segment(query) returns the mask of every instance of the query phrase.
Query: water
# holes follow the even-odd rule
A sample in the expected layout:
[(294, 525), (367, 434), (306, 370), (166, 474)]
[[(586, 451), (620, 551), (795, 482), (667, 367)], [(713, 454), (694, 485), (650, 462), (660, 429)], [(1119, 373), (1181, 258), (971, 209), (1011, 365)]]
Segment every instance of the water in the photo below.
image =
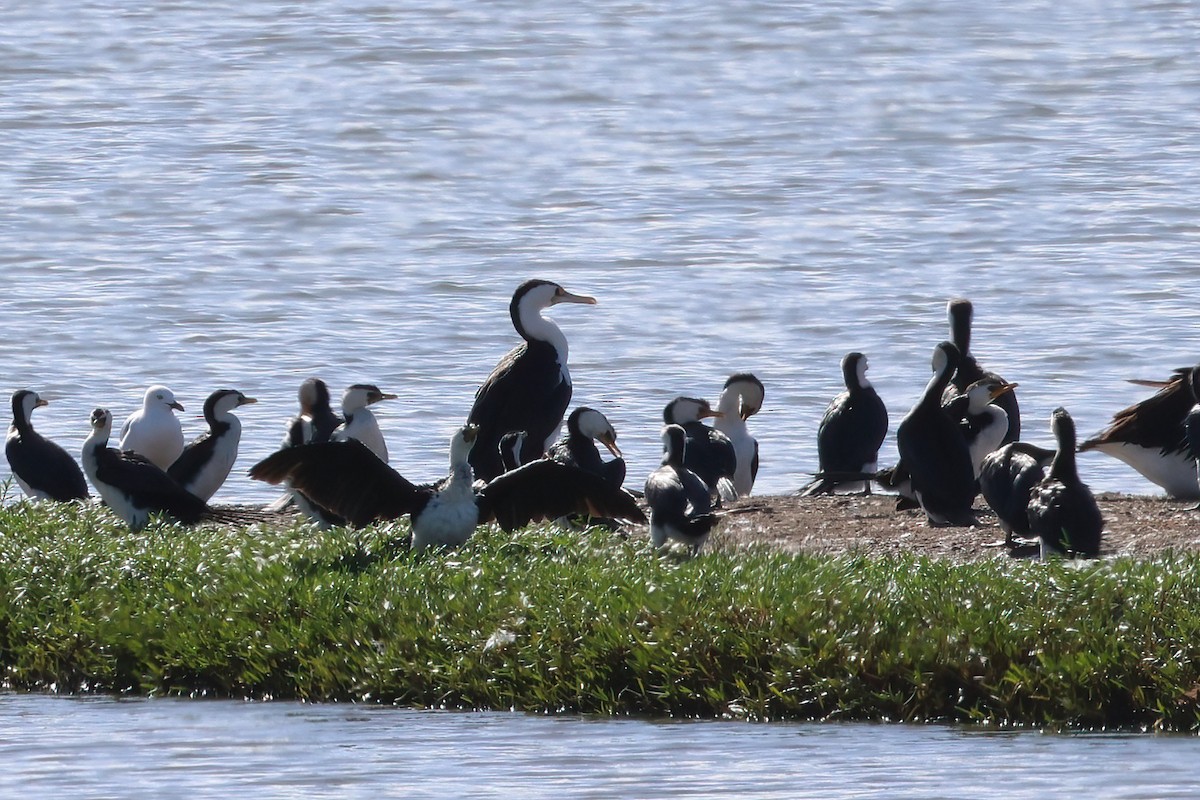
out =
[(1139, 735), (1059, 735), (991, 732), (932, 726), (753, 724), (729, 722), (655, 722), (536, 717), (504, 713), (421, 712), (354, 706), (159, 700), (127, 701), (0, 695), (0, 754), (5, 765), (4, 796), (143, 797), (370, 798), (521, 797), (758, 798), (979, 798), (1003, 786), (1003, 796), (1016, 799), (1048, 796), (1163, 799), (1195, 796), (1194, 738)]
[[(35, 417), (41, 431), (77, 451), (98, 404), (124, 419), (149, 383), (168, 383), (187, 407), (188, 434), (209, 391), (234, 386), (261, 400), (244, 409), (243, 459), (217, 500), (258, 503), (276, 495), (245, 477), (243, 468), (276, 448), (302, 378), (319, 374), (336, 390), (366, 380), (401, 396), (378, 409), (396, 467), (416, 481), (442, 473), (449, 434), (465, 417), (477, 385), (516, 339), (506, 312), (512, 289), (527, 277), (547, 277), (600, 301), (551, 311), (570, 339), (576, 402), (602, 409), (618, 427), (633, 487), (658, 463), (660, 409), (678, 393), (715, 397), (728, 373), (750, 369), (767, 384), (767, 408), (751, 422), (762, 448), (761, 493), (791, 491), (816, 467), (816, 422), (839, 387), (841, 355), (861, 349), (896, 424), (920, 392), (953, 295), (976, 301), (975, 355), (1020, 386), (1027, 439), (1049, 443), (1048, 413), (1065, 404), (1086, 436), (1148, 391), (1125, 383), (1196, 363), (1200, 173), (1200, 75), (1195, 68), (1200, 6), (1167, 0), (1078, 3), (848, 0), (799, 6), (765, 0), (380, 4), (355, 0), (161, 0), (135, 4), (49, 0), (0, 7), (0, 390), (35, 387), (53, 402)], [(452, 792), (554, 794), (716, 796), (737, 785), (762, 795), (975, 796), (1001, 781), (1014, 797), (1066, 788), (1112, 796), (1163, 797), (1183, 786), (1179, 739), (978, 735), (937, 728), (665, 725), (276, 705), (81, 702), (5, 697), (5, 771), (24, 787), (83, 787), (77, 796), (155, 796), (165, 784), (219, 797), (247, 787), (268, 795), (377, 796), (418, 777)], [(1097, 490), (1157, 491), (1122, 464), (1091, 453), (1080, 460), (1085, 479)], [(1126, 765), (1115, 784), (1104, 774), (1112, 763)]]

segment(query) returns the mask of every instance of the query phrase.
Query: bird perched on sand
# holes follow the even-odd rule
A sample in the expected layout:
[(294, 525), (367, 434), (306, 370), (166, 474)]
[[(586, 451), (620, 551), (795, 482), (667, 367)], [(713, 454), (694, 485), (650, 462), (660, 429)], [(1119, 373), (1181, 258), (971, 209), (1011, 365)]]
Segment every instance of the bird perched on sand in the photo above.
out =
[(1032, 491), (1028, 507), (1030, 530), (1040, 538), (1042, 555), (1073, 555), (1091, 557), (1099, 554), (1103, 524), (1103, 520), (1094, 496), (1078, 475), (1076, 459), (1076, 434), (1074, 422), (1064, 407), (1058, 407), (1052, 414), (1051, 425), (1057, 444), (1057, 449), (1047, 475)]
[(387, 399), (395, 399), (397, 395), (383, 392), (374, 384), (354, 384), (345, 390), (342, 401), (343, 424), (334, 430), (331, 438), (340, 441), (355, 439), (361, 442), (384, 462), (388, 461), (388, 452), (385, 440), (373, 412), (369, 406)]
[(981, 494), (996, 514), (1000, 527), (1005, 533), (1005, 545), (1011, 548), (1025, 544), (1017, 538), (1025, 538), (1031, 533), (1028, 508), (1033, 488), (1044, 479), (1047, 470), (1056, 452), (1021, 440), (1004, 445), (982, 458), (979, 480)]
[[(969, 300), (959, 298), (948, 301), (947, 310), (952, 342), (960, 352), (960, 362), (953, 376), (951, 386), (946, 388), (944, 400), (949, 400), (953, 395), (964, 393), (971, 384), (986, 378), (1006, 383), (999, 375), (982, 368), (975, 359), (970, 349), (972, 332), (973, 306)], [(1020, 410), (1015, 393), (1010, 390), (996, 399), (996, 404), (1006, 412), (1009, 423), (1001, 444), (1019, 440), (1021, 429)]]
[(995, 378), (982, 378), (966, 388), (963, 393), (943, 404), (943, 409), (958, 422), (969, 447), (974, 473), (978, 477), (984, 457), (1001, 446), (1007, 436), (1010, 424), (1007, 412), (1001, 407), (999, 399), (1012, 391), (1017, 385)]
[(176, 401), (175, 395), (167, 386), (155, 385), (148, 388), (144, 394), (142, 408), (128, 417), (122, 427), (119, 444), (121, 450), (139, 453), (162, 470), (167, 470), (183, 451), (185, 443), (181, 425), (173, 411), (183, 411), (185, 407)]
[[(584, 406), (579, 406), (568, 416), (565, 435), (548, 449), (546, 457), (587, 470), (604, 478), (617, 487), (623, 484), (626, 474), (626, 463), (617, 444), (617, 434), (611, 423), (600, 411)], [(595, 443), (600, 441), (614, 458), (604, 461)]]
[(210, 500), (226, 480), (237, 458), (242, 428), (240, 420), (233, 412), (236, 408), (258, 401), (234, 389), (222, 389), (211, 393), (205, 402), (203, 412), (209, 429), (186, 446), (181, 454), (167, 470), (167, 474), (184, 488), (206, 502)]
[(900, 459), (908, 470), (913, 492), (931, 525), (974, 525), (973, 501), (977, 493), (977, 485), (969, 448), (958, 423), (945, 413), (941, 404), (942, 394), (959, 362), (959, 351), (951, 342), (943, 342), (935, 348), (932, 362), (934, 373), (920, 399), (901, 421), (897, 430), (897, 443)]
[(298, 391), (300, 410), (298, 415), (289, 420), (283, 446), (290, 446), (305, 443), (328, 441), (333, 432), (344, 421), (332, 410), (330, 394), (327, 384), (319, 378), (311, 377), (302, 382)]
[(12, 395), (13, 420), (8, 432), (6, 444), (6, 455), (14, 477), (18, 484), (29, 497), (63, 502), (86, 499), (89, 495), (86, 481), (83, 472), (72, 456), (60, 446), (35, 431), (30, 417), (35, 409), (49, 404), (32, 390), (19, 390)]
[(252, 467), (250, 477), (272, 483), (285, 481), (315, 504), (359, 528), (380, 520), (393, 520), (410, 515), (415, 551), (430, 546), (457, 546), (465, 543), (479, 524), (494, 521), (508, 532), (534, 522), (579, 513), (645, 523), (645, 517), (632, 496), (597, 475), (543, 457), (478, 485), (468, 459), (471, 448), (478, 444), (478, 427), (469, 423), (456, 431), (450, 443), (450, 468), (448, 476), (433, 483), (414, 485), (355, 440), (316, 443), (281, 449)]
[(690, 545), (693, 554), (698, 553), (718, 519), (712, 508), (709, 488), (697, 474), (685, 466), (686, 433), (680, 425), (670, 424), (663, 428), (664, 455), (662, 465), (647, 477), (644, 488), (644, 497), (650, 511), (649, 515), (651, 544), (656, 548), (662, 548), (670, 538)]
[(840, 361), (845, 390), (838, 394), (826, 409), (818, 428), (817, 436), (819, 472), (816, 478), (801, 490), (802, 497), (830, 493), (836, 490), (870, 493), (871, 481), (864, 477), (852, 477), (856, 474), (873, 475), (878, 469), (878, 454), (887, 433), (888, 414), (884, 403), (867, 377), (868, 358), (860, 352), (850, 352)]
[(467, 421), (478, 426), (477, 441), (470, 451), (470, 463), (477, 477), (488, 482), (504, 470), (499, 448), (500, 439), (510, 432), (525, 431), (526, 437), (518, 461), (523, 464), (541, 457), (556, 438), (572, 393), (572, 383), (568, 365), (568, 342), (561, 329), (540, 312), (559, 303), (596, 304), (595, 298), (571, 293), (556, 283), (537, 279), (524, 282), (514, 292), (509, 308), (512, 325), (525, 341), (505, 355), (478, 389)]
[(714, 419), (713, 428), (727, 436), (734, 448), (736, 460), (736, 468), (730, 484), (721, 486), (726, 489), (722, 499), (728, 501), (751, 494), (759, 466), (759, 448), (757, 440), (748, 432), (747, 420), (761, 409), (765, 400), (765, 389), (761, 381), (752, 373), (735, 373), (726, 380), (717, 404), (718, 415)]
[(728, 436), (703, 422), (707, 418), (718, 417), (722, 412), (713, 410), (706, 399), (681, 396), (669, 402), (664, 408), (663, 417), (664, 424), (680, 426), (684, 430), (686, 446), (682, 452), (683, 466), (698, 476), (709, 488), (711, 495), (719, 497), (721, 480), (732, 481), (737, 469), (737, 452)]

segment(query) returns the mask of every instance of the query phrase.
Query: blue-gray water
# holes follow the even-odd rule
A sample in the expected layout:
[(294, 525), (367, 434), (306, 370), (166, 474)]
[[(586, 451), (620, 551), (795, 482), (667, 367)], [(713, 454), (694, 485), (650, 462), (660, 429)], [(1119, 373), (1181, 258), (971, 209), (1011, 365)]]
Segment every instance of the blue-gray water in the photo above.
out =
[[(862, 349), (895, 424), (923, 388), (933, 345), (946, 336), (944, 302), (962, 294), (977, 303), (976, 356), (1020, 386), (1027, 438), (1048, 443), (1048, 412), (1065, 404), (1086, 436), (1149, 390), (1124, 383), (1195, 363), (1200, 239), (1200, 6), (1189, 2), (1009, 3), (859, 0), (805, 4), (721, 1), (420, 3), (151, 0), (142, 3), (41, 1), (4, 4), (0, 19), (0, 390), (35, 387), (53, 402), (34, 419), (42, 431), (77, 451), (92, 407), (106, 405), (122, 420), (151, 382), (168, 383), (187, 407), (187, 433), (210, 390), (231, 385), (261, 399), (240, 412), (246, 427), (239, 469), (216, 500), (247, 503), (275, 496), (246, 478), (243, 467), (275, 448), (303, 377), (320, 374), (335, 389), (368, 380), (401, 397), (377, 408), (396, 466), (411, 479), (432, 479), (444, 469), (447, 437), (464, 418), (477, 385), (516, 339), (506, 312), (512, 289), (526, 277), (549, 277), (600, 302), (551, 310), (571, 341), (576, 403), (600, 407), (618, 427), (634, 487), (658, 463), (660, 409), (677, 393), (715, 397), (729, 372), (754, 370), (767, 384), (767, 409), (751, 422), (762, 448), (761, 493), (790, 491), (816, 466), (815, 425), (839, 385), (841, 355)], [(1130, 766), (1105, 796), (1165, 796), (1177, 765), (1175, 740), (968, 735), (937, 729), (709, 727), (433, 716), (432, 730), (407, 739), (419, 717), (336, 708), (77, 703), (5, 698), (25, 726), (4, 735), (30, 779), (94, 781), (96, 797), (137, 791), (134, 766), (171, 771), (217, 796), (243, 787), (261, 758), (298, 793), (377, 794), (388, 779), (428, 774), (489, 793), (512, 762), (552, 771), (550, 783), (513, 778), (545, 796), (585, 769), (599, 784), (648, 769), (664, 793), (675, 793), (693, 770), (711, 770), (698, 797), (742, 779), (782, 796), (871, 794), (900, 758), (916, 776), (953, 771), (964, 784), (908, 782), (908, 796), (973, 796), (1033, 764), (1027, 796), (1083, 785), (1117, 760)], [(1080, 469), (1094, 489), (1155, 492), (1124, 464), (1087, 454)], [(309, 754), (288, 744), (297, 729), (322, 745), (326, 782), (313, 785), (298, 773)], [(52, 759), (35, 742), (38, 729), (48, 742), (99, 749)], [(680, 736), (718, 738), (712, 751), (672, 747)], [(442, 761), (440, 749), (486, 732), (488, 737)], [(558, 750), (562, 736), (596, 739), (573, 754)], [(517, 744), (530, 728), (551, 732), (532, 750)], [(630, 757), (627, 737), (648, 748)]]
[(657, 722), (538, 717), (504, 713), (418, 712), (369, 707), (166, 700), (126, 701), (0, 695), (0, 748), (5, 780), (0, 792), (5, 797), (140, 798), (375, 798), (520, 797), (529, 798), (859, 798), (1099, 797), (1122, 800), (1196, 796), (1195, 738), (1146, 735), (1062, 735), (976, 731), (933, 726), (751, 724), (731, 722)]

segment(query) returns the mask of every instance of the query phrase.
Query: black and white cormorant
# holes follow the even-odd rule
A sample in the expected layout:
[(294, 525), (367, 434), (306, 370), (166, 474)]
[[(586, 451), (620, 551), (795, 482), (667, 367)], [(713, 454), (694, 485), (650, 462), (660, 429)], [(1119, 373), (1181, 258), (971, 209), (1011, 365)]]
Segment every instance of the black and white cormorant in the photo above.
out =
[(726, 380), (717, 404), (718, 416), (714, 419), (713, 427), (727, 436), (733, 445), (736, 459), (736, 468), (731, 484), (733, 490), (722, 497), (725, 501), (751, 495), (759, 466), (759, 448), (757, 440), (748, 432), (747, 420), (762, 409), (765, 399), (765, 387), (753, 373), (735, 373)]
[(238, 455), (242, 427), (239, 418), (232, 412), (238, 407), (258, 401), (234, 389), (222, 389), (211, 393), (205, 402), (203, 412), (209, 430), (187, 445), (182, 453), (168, 469), (167, 474), (184, 488), (206, 502), (210, 500), (226, 480)]
[(384, 400), (395, 399), (397, 395), (383, 392), (374, 384), (354, 384), (345, 390), (342, 400), (342, 412), (345, 422), (333, 431), (332, 438), (336, 440), (356, 439), (364, 444), (381, 460), (388, 461), (388, 452), (382, 432), (374, 415), (369, 406)]
[(662, 548), (670, 538), (688, 544), (697, 553), (718, 521), (711, 504), (710, 489), (696, 473), (686, 467), (684, 462), (687, 437), (683, 427), (669, 423), (663, 430), (664, 455), (662, 465), (647, 477), (644, 487), (644, 497), (649, 508), (650, 534), (652, 547)]
[[(622, 485), (626, 476), (626, 464), (617, 443), (617, 434), (608, 419), (600, 412), (585, 406), (574, 409), (567, 419), (565, 435), (548, 449), (546, 456), (565, 464), (569, 464), (599, 475), (618, 487)], [(614, 457), (605, 462), (595, 444), (598, 440)]]
[(942, 409), (942, 395), (959, 361), (959, 351), (951, 342), (943, 342), (934, 349), (933, 364), (934, 373), (920, 399), (900, 422), (897, 431), (897, 445), (900, 459), (908, 470), (913, 490), (931, 525), (961, 524), (972, 524), (976, 521), (972, 509), (977, 487), (969, 449), (960, 426)]
[(870, 493), (871, 480), (849, 477), (857, 473), (874, 474), (878, 468), (878, 454), (886, 435), (889, 421), (886, 406), (866, 376), (869, 360), (861, 352), (850, 352), (840, 361), (845, 389), (836, 396), (827, 408), (819, 425), (817, 436), (819, 472), (816, 478), (800, 491), (805, 496), (831, 493), (837, 490)]
[[(1189, 387), (1195, 403), (1185, 418), (1184, 427), (1189, 454), (1195, 462), (1198, 473), (1198, 480), (1200, 480), (1200, 365), (1191, 369), (1188, 379)], [(1200, 511), (1200, 504), (1196, 507)]]
[(161, 385), (155, 385), (148, 388), (144, 394), (142, 408), (128, 417), (122, 427), (119, 443), (120, 450), (138, 452), (164, 471), (181, 455), (185, 444), (181, 424), (173, 411), (184, 411), (184, 406), (177, 402), (171, 389)]
[(996, 514), (1001, 528), (1005, 533), (1005, 544), (1011, 548), (1023, 544), (1017, 537), (1025, 538), (1031, 533), (1028, 508), (1032, 490), (1044, 477), (1056, 451), (1019, 440), (1005, 445), (984, 456), (979, 476), (980, 494)]
[(108, 447), (112, 424), (112, 415), (107, 409), (97, 408), (91, 414), (91, 431), (82, 448), (83, 469), (92, 485), (107, 505), (135, 531), (144, 528), (153, 513), (162, 512), (181, 522), (192, 523), (200, 521), (208, 510), (206, 502), (185, 490), (149, 459), (138, 453)]
[(1010, 425), (1008, 414), (1001, 406), (999, 399), (1012, 391), (1018, 385), (989, 377), (976, 381), (966, 388), (964, 392), (943, 405), (944, 410), (959, 423), (969, 447), (974, 471), (978, 478), (984, 457), (1004, 444)]
[[(970, 350), (972, 328), (973, 306), (970, 300), (960, 298), (949, 301), (947, 311), (952, 342), (958, 348), (960, 355), (960, 362), (950, 384), (946, 391), (946, 395), (963, 394), (970, 385), (977, 381), (987, 378), (1005, 382), (999, 375), (984, 369), (977, 363)], [(1008, 430), (1003, 439), (1002, 444), (1019, 440), (1021, 431), (1019, 406), (1015, 393), (1010, 391), (996, 400), (996, 404), (1006, 412), (1009, 421)], [(951, 399), (948, 395), (945, 400)]]
[(1066, 410), (1060, 406), (1052, 413), (1051, 426), (1057, 445), (1057, 449), (1046, 477), (1033, 488), (1028, 507), (1030, 530), (1041, 539), (1041, 555), (1075, 555), (1091, 557), (1099, 554), (1103, 524), (1103, 520), (1094, 496), (1078, 475), (1076, 460), (1076, 434), (1074, 422)]
[(282, 449), (251, 467), (250, 477), (270, 483), (288, 482), (310, 500), (357, 527), (410, 515), (414, 550), (430, 546), (456, 546), (466, 542), (478, 524), (494, 521), (507, 532), (534, 522), (580, 513), (645, 523), (645, 517), (632, 495), (594, 474), (543, 457), (478, 485), (468, 459), (472, 447), (478, 445), (478, 427), (469, 423), (457, 430), (450, 444), (450, 475), (435, 483), (414, 485), (356, 441), (318, 443)]
[(1196, 402), (1189, 387), (1192, 368), (1179, 368), (1166, 382), (1137, 380), (1132, 382), (1159, 388), (1154, 395), (1116, 413), (1108, 427), (1095, 436), (1084, 441), (1079, 448), (1080, 452), (1095, 450), (1123, 461), (1150, 481), (1161, 487), (1172, 497), (1186, 499), (1200, 499), (1196, 467), (1187, 444), (1186, 417)]
[(302, 382), (298, 390), (299, 414), (288, 422), (284, 446), (327, 441), (333, 433), (343, 421), (332, 409), (330, 393), (327, 384), (319, 378), (311, 377)]
[(698, 476), (709, 488), (712, 494), (719, 497), (721, 480), (732, 482), (737, 468), (737, 455), (733, 444), (725, 434), (706, 424), (701, 420), (718, 416), (722, 413), (712, 409), (708, 401), (700, 398), (680, 396), (669, 402), (664, 408), (663, 420), (666, 425), (679, 425), (686, 433), (686, 447), (683, 454), (683, 465)]
[(527, 435), (520, 461), (526, 463), (541, 457), (556, 438), (573, 391), (568, 365), (568, 346), (566, 337), (556, 324), (542, 315), (543, 310), (559, 303), (596, 304), (595, 298), (570, 293), (555, 282), (535, 279), (522, 283), (513, 294), (508, 310), (514, 327), (525, 341), (511, 351), (500, 361), (477, 391), (467, 422), (478, 426), (478, 439), (471, 451), (470, 463), (479, 479), (490, 480), (504, 471), (498, 448), (501, 437), (512, 431), (525, 431)]
[(86, 479), (79, 465), (67, 451), (35, 431), (30, 418), (35, 408), (45, 406), (49, 403), (32, 390), (19, 390), (12, 395), (13, 420), (8, 432), (6, 444), (6, 455), (14, 477), (27, 496), (37, 499), (48, 499), (62, 502), (85, 499), (89, 496)]

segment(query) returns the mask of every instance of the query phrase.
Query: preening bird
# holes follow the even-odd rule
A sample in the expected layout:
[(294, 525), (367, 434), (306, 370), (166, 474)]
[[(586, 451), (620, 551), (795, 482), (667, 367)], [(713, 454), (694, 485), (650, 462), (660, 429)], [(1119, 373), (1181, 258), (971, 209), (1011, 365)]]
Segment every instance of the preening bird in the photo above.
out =
[(342, 412), (345, 422), (333, 431), (332, 438), (336, 440), (356, 439), (364, 444), (382, 461), (388, 461), (388, 453), (385, 440), (374, 414), (369, 406), (387, 399), (395, 399), (398, 395), (382, 392), (377, 386), (370, 384), (354, 384), (345, 390), (342, 400)]
[(1200, 499), (1196, 467), (1187, 444), (1186, 417), (1196, 402), (1189, 387), (1192, 368), (1176, 369), (1168, 381), (1132, 381), (1159, 388), (1154, 395), (1116, 413), (1108, 427), (1097, 435), (1084, 441), (1079, 448), (1080, 452), (1095, 450), (1123, 461), (1150, 481), (1161, 487), (1173, 498)]
[(13, 420), (8, 432), (6, 444), (6, 455), (16, 482), (29, 497), (63, 502), (86, 499), (89, 495), (86, 480), (80, 467), (67, 451), (34, 430), (31, 419), (34, 409), (48, 405), (35, 391), (19, 390), (12, 395)]
[(281, 449), (252, 467), (250, 477), (270, 483), (287, 482), (318, 505), (357, 527), (410, 515), (414, 549), (419, 550), (431, 545), (456, 546), (465, 543), (479, 524), (494, 521), (507, 532), (531, 523), (577, 513), (645, 523), (645, 518), (632, 495), (589, 472), (543, 457), (477, 486), (468, 458), (472, 447), (479, 444), (477, 427), (470, 423), (457, 430), (450, 444), (450, 475), (434, 483), (414, 485), (356, 441), (328, 442)]
[(967, 525), (976, 522), (971, 506), (978, 490), (969, 448), (960, 427), (943, 409), (941, 403), (943, 392), (959, 362), (959, 351), (951, 342), (943, 342), (934, 349), (933, 364), (934, 373), (920, 399), (901, 421), (897, 430), (897, 444), (899, 456), (909, 473), (913, 492), (932, 525)]
[(233, 412), (237, 407), (258, 402), (234, 389), (222, 389), (211, 393), (205, 402), (203, 412), (209, 429), (186, 446), (181, 454), (167, 470), (167, 474), (182, 487), (206, 502), (210, 500), (226, 480), (237, 458), (242, 428), (240, 420)]
[[(617, 434), (609, 420), (600, 412), (585, 406), (577, 407), (568, 417), (565, 435), (548, 449), (547, 457), (568, 465), (572, 465), (601, 476), (617, 487), (623, 484), (626, 474), (626, 464), (617, 443)], [(611, 460), (604, 461), (596, 445), (597, 440), (614, 456)]]
[(344, 421), (332, 409), (330, 395), (327, 384), (319, 378), (311, 377), (302, 382), (298, 391), (300, 410), (298, 415), (289, 420), (283, 446), (291, 446), (307, 443), (328, 441), (334, 431)]
[(124, 520), (135, 531), (144, 528), (152, 513), (161, 512), (187, 524), (198, 522), (208, 509), (205, 502), (183, 488), (154, 463), (139, 453), (114, 449), (107, 446), (111, 434), (112, 416), (107, 409), (97, 408), (91, 414), (91, 433), (85, 441), (81, 452), (83, 469), (94, 488), (111, 510)]
[(726, 380), (717, 404), (718, 415), (714, 419), (713, 428), (727, 436), (735, 450), (736, 468), (731, 483), (732, 491), (726, 491), (722, 498), (727, 501), (751, 494), (759, 466), (759, 446), (757, 441), (748, 431), (747, 420), (761, 409), (765, 400), (765, 389), (761, 381), (751, 373), (735, 373)]
[(184, 410), (184, 406), (177, 402), (173, 392), (165, 386), (155, 385), (148, 388), (144, 394), (142, 408), (128, 417), (122, 427), (119, 445), (120, 450), (139, 453), (163, 470), (167, 470), (183, 451), (185, 442), (180, 422), (173, 412)]
[(1094, 497), (1078, 475), (1076, 460), (1076, 434), (1074, 422), (1066, 410), (1060, 406), (1052, 414), (1051, 425), (1057, 444), (1057, 449), (1047, 475), (1032, 491), (1028, 508), (1030, 528), (1041, 540), (1042, 555), (1066, 555), (1095, 556), (1099, 554), (1103, 524), (1101, 513)]
[[(953, 299), (946, 305), (952, 343), (959, 349), (960, 362), (953, 376), (951, 386), (947, 388), (945, 400), (949, 400), (953, 395), (965, 393), (969, 386), (982, 379), (991, 379), (1004, 383), (1008, 383), (998, 375), (982, 368), (975, 359), (970, 350), (972, 328), (973, 304), (967, 299)], [(1008, 429), (1001, 444), (1019, 440), (1021, 430), (1020, 411), (1015, 392), (1010, 391), (996, 399), (996, 404), (1005, 411), (1009, 421)]]
[(852, 476), (856, 473), (870, 475), (878, 471), (878, 454), (887, 433), (888, 417), (885, 405), (866, 375), (869, 360), (861, 352), (850, 352), (840, 361), (845, 389), (836, 396), (827, 408), (819, 425), (817, 436), (819, 472), (816, 478), (801, 490), (801, 495), (808, 496), (830, 493), (836, 490), (870, 493), (871, 480)]
[(706, 424), (701, 420), (719, 416), (721, 412), (713, 410), (706, 399), (680, 396), (669, 402), (664, 409), (663, 420), (666, 425), (678, 425), (685, 431), (686, 447), (682, 453), (683, 465), (702, 480), (714, 496), (719, 496), (719, 484), (721, 480), (732, 481), (737, 469), (737, 455), (733, 444), (725, 434)]
[(1011, 548), (1023, 544), (1015, 537), (1026, 537), (1031, 533), (1028, 508), (1033, 488), (1043, 480), (1056, 451), (1021, 441), (1002, 446), (983, 457), (979, 478), (980, 492), (997, 516), (1000, 527), (1005, 533), (1005, 544)]
[(511, 351), (500, 361), (477, 391), (467, 422), (478, 426), (477, 442), (470, 452), (470, 462), (476, 476), (488, 481), (504, 472), (499, 450), (500, 439), (507, 433), (521, 430), (527, 434), (519, 461), (524, 464), (541, 457), (556, 437), (572, 393), (571, 377), (568, 368), (568, 342), (561, 329), (540, 312), (559, 303), (596, 304), (595, 298), (570, 293), (554, 282), (530, 279), (516, 289), (509, 306), (510, 316), (515, 329), (525, 341)]
[(651, 545), (660, 549), (670, 538), (690, 545), (693, 553), (697, 553), (718, 521), (711, 504), (710, 489), (697, 474), (685, 466), (686, 433), (680, 425), (668, 424), (663, 431), (664, 455), (662, 465), (649, 475), (644, 485), (644, 496), (649, 509)]
[(1011, 425), (1007, 414), (998, 401), (1018, 385), (1005, 382), (996, 378), (983, 378), (969, 385), (964, 392), (943, 405), (944, 410), (958, 422), (969, 447), (974, 473), (978, 478), (984, 457), (1001, 446)]

